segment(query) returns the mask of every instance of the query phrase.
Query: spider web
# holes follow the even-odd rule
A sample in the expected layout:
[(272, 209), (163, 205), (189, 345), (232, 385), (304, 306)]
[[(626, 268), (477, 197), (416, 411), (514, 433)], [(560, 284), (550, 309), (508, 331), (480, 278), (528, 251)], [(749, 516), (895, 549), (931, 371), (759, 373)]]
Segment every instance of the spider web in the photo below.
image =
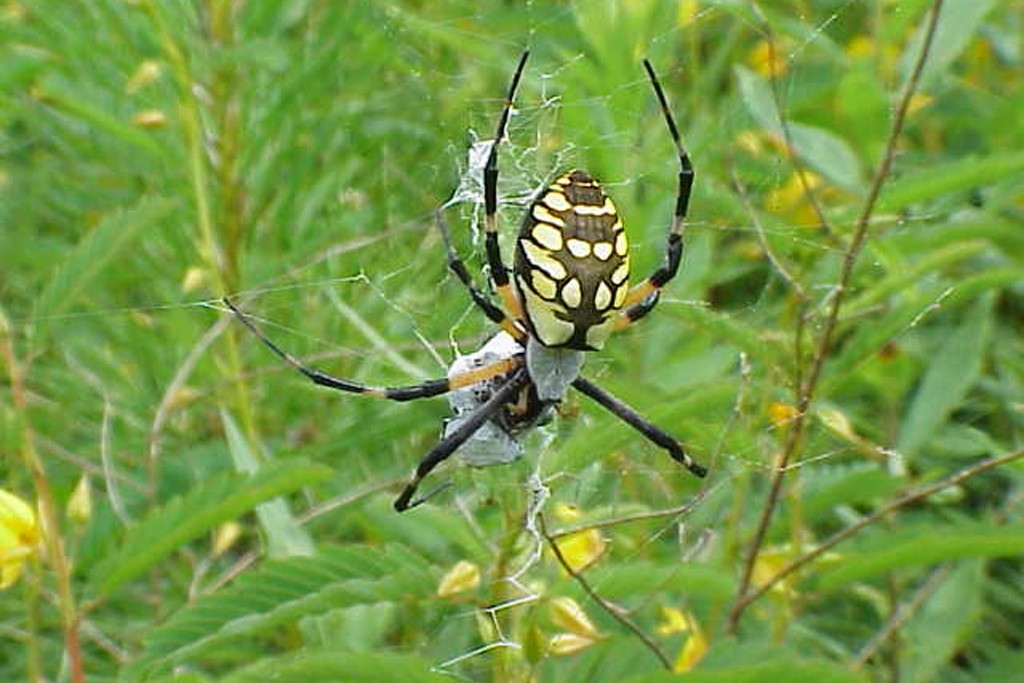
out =
[[(539, 529), (542, 515), (550, 526), (559, 526), (554, 500), (598, 513), (603, 523), (616, 524), (637, 511), (637, 500), (627, 486), (607, 481), (641, 482), (649, 491), (663, 490), (664, 506), (641, 504), (640, 509), (661, 521), (634, 550), (616, 553), (622, 561), (642, 557), (649, 544), (675, 543), (680, 558), (695, 558), (716, 542), (713, 533), (695, 534), (687, 521), (745, 471), (770, 469), (762, 454), (776, 447), (775, 427), (766, 427), (754, 442), (737, 445), (731, 437), (739, 425), (752, 421), (755, 407), (747, 404), (752, 361), (736, 350), (719, 361), (728, 367), (720, 375), (734, 390), (719, 403), (719, 426), (699, 448), (700, 458), (715, 472), (707, 488), (680, 506), (660, 482), (690, 476), (612, 416), (570, 397), (570, 410), (581, 410), (578, 416), (540, 428), (527, 439), (523, 463), (469, 472), (454, 459), (431, 476), (456, 479), (452, 503), (472, 527), (481, 484), (499, 491), (525, 488), (522, 537), (505, 575), (493, 581), (508, 585), (509, 598), (460, 614), (467, 623), (476, 622), (483, 642), (465, 651), (441, 655), (437, 669), (467, 673), (496, 649), (524, 647), (513, 632), (514, 614), (533, 608), (546, 597), (534, 584), (543, 571), (546, 542)], [(660, 262), (674, 198), (677, 163), (646, 76), (638, 66), (632, 76), (583, 93), (561, 91), (560, 84), (571, 70), (594, 68), (582, 52), (553, 61), (536, 59), (528, 64), (500, 152), (499, 212), (503, 253), (508, 264), (520, 217), (538, 190), (566, 169), (617, 159), (622, 164), (604, 164), (600, 176), (623, 215), (631, 238), (635, 278), (644, 277)], [(389, 270), (367, 268), (347, 277), (289, 286), (323, 288), (335, 311), (365, 334), (367, 350), (350, 350), (369, 362), (379, 359), (415, 382), (438, 372), (453, 354), (473, 352), (488, 338), (491, 328), (448, 274), (404, 264)], [(724, 234), (737, 238), (792, 241), (829, 259), (842, 253), (826, 241), (784, 226), (717, 220), (701, 168), (703, 158), (735, 145), (736, 136), (752, 126), (750, 114), (739, 105), (707, 135), (694, 134), (687, 106), (685, 72), (661, 72), (661, 78), (697, 173), (680, 276), (668, 285), (651, 319), (612, 339), (606, 351), (589, 358), (583, 373), (601, 382), (625, 374), (646, 389), (629, 394), (629, 402), (658, 424), (657, 404), (688, 388), (701, 389), (697, 380), (674, 389), (656, 381), (660, 368), (635, 365), (647, 349), (658, 347), (683, 308), (716, 308), (715, 302), (685, 296), (691, 252)], [(473, 102), (468, 144), (446, 146), (446, 166), (459, 170), (453, 193), (439, 203), (478, 284), (488, 282), (483, 252), (483, 166), (490, 151), (501, 98)], [(566, 123), (610, 110), (623, 111), (622, 99), (639, 104), (636, 115), (652, 131), (639, 153), (636, 133), (629, 126), (607, 125), (581, 130)], [(410, 303), (408, 282), (425, 278), (457, 301), (454, 321)], [(580, 442), (580, 434), (599, 430), (613, 439), (613, 466), (603, 452), (567, 468), (559, 452), (565, 445)], [(774, 284), (766, 280), (728, 312), (741, 319), (756, 320), (770, 312)], [(801, 42), (783, 47), (786, 62), (799, 66), (803, 54), (855, 3), (851, 1), (828, 16)], [(750, 193), (783, 186), (795, 168), (779, 156), (779, 162), (744, 180)], [(388, 313), (387, 331), (378, 330), (350, 299), (376, 299)], [(796, 76), (779, 78), (778, 102), (785, 118), (786, 101), (795, 96)], [(844, 454), (845, 448), (810, 454), (792, 467), (816, 466)], [(654, 38), (653, 47), (679, 39), (681, 29), (673, 28)], [(382, 421), (393, 420), (402, 406), (381, 408)], [(820, 283), (823, 307), (832, 284), (826, 279)], [(710, 8), (696, 17), (697, 24), (717, 16)], [(417, 344), (400, 349), (394, 340), (411, 337)], [(409, 361), (426, 353), (431, 363)], [(316, 270), (311, 262), (292, 271)], [(409, 222), (429, 224), (427, 216)], [(600, 579), (591, 588), (600, 596)], [(290, 326), (289, 333), (308, 334)], [(432, 262), (441, 258), (434, 248)]]
[[(511, 237), (517, 229), (519, 217), (539, 191), (558, 174), (574, 166), (585, 167), (590, 146), (565, 139), (550, 155), (552, 161), (545, 170), (537, 164), (538, 151), (546, 147), (544, 137), (566, 106), (604, 109), (613, 95), (589, 95), (581, 102), (568, 102), (568, 97), (548, 92), (549, 84), (557, 83), (560, 71), (585, 61), (583, 54), (571, 55), (561, 63), (529, 64), (523, 81), (539, 80), (541, 93), (519, 94), (508, 127), (507, 138), (500, 143), (500, 216), (503, 220), (502, 241), (506, 262), (511, 251)], [(561, 470), (551, 471), (547, 465), (551, 449), (558, 443), (558, 426), (538, 429), (542, 436), (531, 440), (526, 458), (533, 461), (526, 480), (529, 504), (524, 513), (523, 549), (511, 571), (501, 580), (510, 584), (517, 596), (481, 609), (489, 638), (480, 646), (455, 655), (437, 665), (440, 670), (459, 670), (478, 657), (485, 657), (496, 648), (522, 649), (522, 644), (510, 636), (500, 618), (501, 612), (528, 608), (544, 598), (528, 581), (543, 556), (546, 542), (539, 529), (539, 516), (550, 512), (551, 488), (579, 478), (577, 473)], [(461, 168), (459, 184), (442, 208), (461, 208), (477, 252), (482, 246), (483, 167), (495, 139), (471, 132), (472, 142), (464, 159), (454, 158)], [(685, 558), (701, 553), (709, 537), (690, 538), (686, 531), (686, 512), (666, 513), (663, 524), (644, 544), (657, 542), (666, 535), (674, 536)], [(610, 194), (646, 180), (656, 173), (672, 179), (676, 170), (667, 129), (663, 134), (662, 158), (654, 164), (659, 170), (621, 176), (605, 184)], [(665, 206), (657, 230), (649, 230), (638, 239), (634, 231), (632, 251), (649, 251), (647, 262), (662, 259), (661, 246), (671, 207)], [(633, 150), (632, 140), (621, 132), (600, 133), (592, 144), (594, 149), (611, 150), (613, 156), (628, 157)], [(653, 319), (670, 316), (676, 306), (710, 306), (709, 302), (684, 299), (674, 295), (670, 284)], [(648, 110), (653, 99), (648, 81), (639, 69), (635, 79), (619, 86), (622, 90), (643, 90)], [(712, 227), (691, 209), (688, 237)], [(749, 454), (728, 454), (724, 457), (739, 467), (760, 467)], [(665, 468), (639, 466), (651, 479), (665, 475)], [(688, 140), (690, 153), (699, 171), (700, 145)], [(733, 419), (743, 414), (742, 395), (737, 397), (732, 409)], [(628, 333), (641, 340), (650, 334), (642, 324)], [(719, 442), (724, 442), (731, 420), (724, 420)], [(654, 460), (662, 455), (649, 447), (643, 457)], [(598, 360), (587, 363), (601, 372), (609, 370)], [(593, 414), (588, 419), (615, 421), (613, 416)], [(482, 266), (476, 274), (479, 282), (486, 281), (486, 268)], [(737, 371), (748, 362), (736, 354)], [(762, 181), (772, 186), (778, 182), (778, 175)], [(712, 489), (723, 487), (728, 475), (714, 484)], [(675, 115), (679, 120), (686, 121), (677, 104)], [(617, 503), (606, 506), (614, 518)], [(658, 40), (671, 40), (673, 33), (665, 33)], [(749, 226), (733, 226), (729, 229), (752, 230)], [(720, 444), (708, 450), (717, 454)], [(462, 507), (467, 519), (473, 513)], [(642, 547), (635, 550), (635, 556), (644, 552)], [(759, 304), (750, 304), (753, 313)], [(458, 334), (454, 326), (449, 336)], [(720, 466), (724, 458), (715, 458)], [(600, 469), (599, 463), (588, 469)], [(523, 486), (512, 482), (505, 486)]]
[[(546, 138), (558, 125), (566, 108), (609, 109), (619, 94), (639, 92), (647, 114), (654, 113), (649, 83), (638, 68), (635, 79), (613, 85), (609, 94), (589, 94), (579, 99), (556, 91), (560, 73), (587, 61), (582, 53), (552, 63), (528, 64), (524, 82), (539, 81), (539, 93), (528, 86), (520, 91), (500, 154), (503, 252), (507, 259), (521, 213), (538, 191), (559, 173), (574, 166), (587, 167), (588, 158), (604, 154), (626, 160), (635, 154), (635, 139), (620, 130), (599, 133), (584, 143), (564, 133), (556, 149), (545, 154)], [(438, 669), (456, 669), (496, 648), (522, 648), (500, 625), (498, 615), (507, 610), (524, 609), (544, 598), (526, 581), (541, 563), (545, 541), (537, 528), (540, 514), (553, 520), (552, 499), (579, 499), (581, 506), (595, 504), (583, 491), (606, 464), (600, 456), (582, 472), (549, 467), (552, 451), (561, 445), (566, 429), (555, 426), (546, 431), (543, 442), (527, 449), (534, 461), (527, 478), (530, 504), (525, 513), (522, 555), (504, 580), (517, 588), (517, 596), (483, 609), (493, 639), (438, 664)], [(717, 471), (712, 482), (685, 507), (666, 506), (659, 527), (624, 559), (643, 556), (645, 545), (667, 542), (678, 545), (680, 558), (697, 558), (716, 542), (712, 531), (694, 535), (686, 523), (702, 502), (719, 494), (730, 480), (750, 470), (767, 471), (772, 466), (761, 454), (776, 448), (778, 426), (767, 426), (756, 441), (737, 448), (731, 436), (741, 423), (750, 422), (755, 407), (747, 404), (752, 360), (737, 350), (725, 375), (732, 377), (735, 394), (722, 408), (719, 429), (710, 442), (702, 444), (702, 453)], [(687, 136), (686, 98), (679, 98), (679, 73), (661, 74), (669, 95), (697, 173), (686, 238), (689, 246), (725, 232), (765, 242), (791, 241), (828, 259), (841, 259), (842, 249), (824, 238), (799, 234), (812, 226), (764, 226), (756, 221), (720, 224), (702, 186), (701, 158), (711, 150), (730, 147), (740, 133), (751, 126), (750, 113), (737, 107), (711, 137)], [(655, 186), (663, 195), (653, 221), (637, 226), (619, 204), (632, 239), (631, 250), (644, 265), (635, 276), (642, 277), (662, 259), (661, 247), (671, 210), (675, 163), (668, 134), (664, 131), (657, 158), (645, 157), (646, 169), (629, 166), (629, 171), (603, 181), (614, 199), (640, 185)], [(474, 248), (481, 250), (482, 167), (493, 141), (487, 128), (485, 133), (473, 132), (473, 144), (465, 158), (452, 157), (461, 169), (459, 186), (443, 206), (447, 209), (460, 209), (469, 227)], [(667, 287), (658, 309), (649, 320), (628, 332), (633, 350), (659, 343), (662, 327), (683, 307), (714, 307), (711, 301), (688, 298), (678, 292), (685, 286), (688, 257), (684, 255), (681, 277)], [(851, 1), (835, 9), (799, 42), (774, 46), (796, 70), (812, 44), (828, 38), (827, 33), (856, 3)], [(630, 476), (651, 480), (684, 475), (667, 464), (656, 447), (643, 448), (630, 465)], [(777, 282), (765, 281), (741, 304), (730, 309), (731, 315), (755, 321), (766, 314)], [(798, 168), (781, 158), (758, 177), (744, 179), (748, 192), (781, 187)], [(617, 360), (590, 359), (583, 373), (598, 379), (615, 371), (634, 375), (626, 353)], [(624, 489), (611, 488), (612, 497), (601, 506), (606, 521), (628, 518), (632, 500)], [(807, 454), (790, 468), (815, 467), (849, 453), (849, 446)], [(788, 99), (798, 96), (793, 72), (777, 79), (776, 101), (784, 121)], [(589, 409), (570, 433), (591, 428), (599, 421), (615, 423), (614, 417)], [(827, 305), (834, 284), (826, 278), (817, 285), (821, 307)], [(908, 329), (941, 305), (941, 297), (923, 309)], [(897, 453), (881, 451), (895, 471), (903, 467)], [(678, 39), (676, 28), (659, 35), (653, 43)], [(698, 23), (716, 12), (711, 8), (696, 18)], [(654, 114), (647, 119), (650, 126), (663, 126)], [(486, 281), (486, 267), (479, 267), (478, 281)], [(491, 117), (496, 117), (500, 103), (493, 103)], [(624, 342), (615, 336), (608, 347)], [(591, 587), (600, 594), (600, 581)], [(538, 156), (550, 163), (538, 164)], [(513, 481), (505, 486), (524, 486)]]

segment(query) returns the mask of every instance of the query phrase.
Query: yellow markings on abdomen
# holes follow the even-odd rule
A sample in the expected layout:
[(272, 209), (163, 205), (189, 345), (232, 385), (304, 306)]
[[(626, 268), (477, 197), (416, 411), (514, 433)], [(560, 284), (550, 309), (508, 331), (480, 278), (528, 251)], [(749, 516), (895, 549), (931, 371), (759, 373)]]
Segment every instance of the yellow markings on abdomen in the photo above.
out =
[(521, 229), (517, 243), (515, 275), (527, 322), (540, 342), (548, 346), (570, 346), (581, 349), (600, 348), (618, 320), (615, 312), (630, 303), (628, 238), (613, 202), (604, 192), (599, 182), (582, 171), (572, 171), (559, 177), (535, 199)]
[(541, 199), (539, 203), (544, 205), (552, 210), (560, 212), (568, 211), (574, 208), (565, 195), (564, 192), (560, 190), (552, 190), (546, 193)]
[(577, 204), (572, 206), (573, 212), (580, 216), (613, 216), (617, 213), (615, 207), (610, 198), (606, 197), (602, 205)]
[(539, 269), (552, 278), (559, 281), (564, 280), (568, 274), (565, 266), (553, 256), (551, 252), (538, 246), (529, 240), (521, 240), (520, 244), (531, 266)]
[(530, 273), (531, 281), (533, 290), (544, 299), (551, 301), (555, 300), (557, 291), (557, 283), (538, 269), (533, 269)]
[(607, 261), (611, 256), (613, 252), (613, 247), (611, 243), (606, 241), (601, 241), (593, 244), (592, 250), (595, 257), (602, 261)]
[(575, 309), (579, 308), (582, 302), (582, 291), (580, 282), (577, 278), (573, 277), (564, 284), (561, 291), (561, 298), (565, 305), (570, 309)]
[(627, 282), (629, 273), (629, 263), (628, 259), (622, 262), (611, 274), (610, 279), (613, 284), (617, 286), (625, 284)]
[(581, 239), (573, 237), (566, 240), (566, 247), (573, 256), (581, 259), (589, 257), (591, 253), (591, 243)]
[(533, 218), (543, 224), (549, 224), (557, 228), (565, 228), (566, 224), (561, 218), (553, 214), (548, 208), (543, 205), (538, 203), (533, 206), (532, 213)]
[(530, 235), (538, 244), (552, 252), (557, 252), (561, 250), (563, 246), (563, 240), (562, 231), (551, 225), (544, 223), (536, 223), (530, 232)]
[(609, 287), (603, 281), (598, 283), (594, 297), (594, 305), (597, 310), (602, 312), (608, 309), (609, 306), (612, 302), (612, 293)]

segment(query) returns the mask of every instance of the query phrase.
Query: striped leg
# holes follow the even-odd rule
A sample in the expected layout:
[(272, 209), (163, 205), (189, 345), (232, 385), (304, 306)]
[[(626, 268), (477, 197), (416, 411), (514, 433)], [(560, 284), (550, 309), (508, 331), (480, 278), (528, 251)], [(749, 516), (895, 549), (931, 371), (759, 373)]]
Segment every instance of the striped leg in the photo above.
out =
[(621, 329), (629, 326), (649, 313), (657, 304), (658, 294), (664, 285), (676, 276), (680, 265), (683, 248), (683, 237), (689, 201), (694, 180), (694, 172), (688, 154), (683, 146), (679, 132), (668, 105), (666, 97), (650, 62), (645, 59), (644, 65), (656, 94), (664, 117), (678, 154), (680, 166), (676, 204), (670, 231), (667, 238), (665, 262), (643, 282), (631, 289), (625, 298), (623, 311), (616, 323), (615, 329)]
[(414, 385), (398, 387), (384, 387), (370, 386), (336, 377), (307, 366), (291, 354), (285, 351), (261, 332), (250, 319), (237, 308), (226, 296), (223, 301), (243, 324), (266, 346), (283, 360), (318, 385), (341, 391), (360, 394), (402, 402), (445, 394), (457, 389), (508, 373), (523, 365), (523, 356), (513, 356), (451, 377), (434, 379)]
[(497, 217), (498, 148), (504, 138), (515, 95), (529, 52), (525, 51), (522, 56), (514, 73), (484, 170), (485, 220), (486, 239), (485, 244), (487, 258), (492, 280), (506, 310), (516, 319), (523, 319), (522, 307), (510, 284), (509, 271), (502, 259), (498, 240)]
[(474, 282), (465, 265), (454, 248), (447, 225), (440, 211), (435, 213), (435, 220), (438, 228), (442, 235), (447, 255), (448, 267), (466, 288), (477, 307), (493, 322), (498, 325), (518, 341), (524, 342), (526, 336), (524, 331), (505, 313), (503, 309), (492, 302), (487, 296)]
[(638, 431), (649, 440), (667, 451), (671, 457), (685, 467), (696, 476), (703, 478), (707, 472), (706, 468), (695, 461), (685, 452), (679, 441), (672, 437), (642, 416), (629, 406), (597, 385), (582, 377), (578, 377), (573, 383), (573, 387), (597, 402)]
[(402, 512), (423, 503), (431, 494), (412, 500), (420, 482), (435, 468), (471, 437), (506, 404), (514, 399), (528, 379), (525, 369), (521, 368), (483, 404), (474, 411), (469, 417), (443, 439), (421, 459), (415, 470), (411, 479), (393, 504), (396, 511)]

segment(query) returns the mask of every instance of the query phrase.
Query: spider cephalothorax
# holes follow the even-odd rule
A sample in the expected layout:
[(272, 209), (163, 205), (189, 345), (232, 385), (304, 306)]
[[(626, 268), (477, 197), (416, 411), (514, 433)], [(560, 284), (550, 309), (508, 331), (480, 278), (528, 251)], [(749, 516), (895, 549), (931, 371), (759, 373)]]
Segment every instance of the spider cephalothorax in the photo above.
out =
[(687, 455), (680, 443), (621, 401), (580, 375), (586, 352), (601, 349), (611, 333), (631, 326), (655, 308), (661, 288), (675, 276), (681, 263), (683, 230), (694, 174), (660, 84), (648, 60), (643, 61), (679, 158), (678, 191), (665, 249), (665, 262), (640, 284), (629, 287), (629, 245), (622, 219), (599, 182), (584, 170), (572, 170), (561, 175), (538, 193), (522, 221), (511, 272), (502, 259), (498, 238), (497, 208), (498, 154), (528, 54), (524, 52), (514, 74), (484, 170), (485, 244), (489, 271), (500, 305), (478, 287), (457, 253), (440, 212), (436, 219), (446, 247), (449, 268), (466, 288), (476, 306), (502, 330), (477, 351), (454, 361), (447, 377), (404, 387), (376, 387), (338, 378), (307, 366), (271, 341), (226, 298), (225, 303), (267, 347), (314, 382), (333, 389), (403, 402), (448, 393), (453, 415), (446, 421), (441, 440), (418, 464), (411, 479), (393, 505), (401, 512), (425, 500), (413, 497), (421, 480), (461, 446), (472, 465), (502, 462), (519, 457), (522, 432), (550, 418), (552, 408), (572, 388), (588, 396), (662, 448), (694, 474), (703, 477), (707, 471)]

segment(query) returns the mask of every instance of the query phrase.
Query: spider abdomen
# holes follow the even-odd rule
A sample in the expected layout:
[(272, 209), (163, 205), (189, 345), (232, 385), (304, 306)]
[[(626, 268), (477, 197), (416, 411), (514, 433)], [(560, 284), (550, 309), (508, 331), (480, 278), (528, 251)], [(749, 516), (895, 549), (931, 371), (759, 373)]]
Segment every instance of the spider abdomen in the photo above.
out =
[(525, 217), (517, 241), (514, 269), (515, 279), (527, 320), (537, 340), (546, 346), (590, 350), (601, 348), (611, 331), (615, 314), (622, 306), (628, 289), (629, 271), (628, 239), (615, 206), (598, 181), (584, 171), (574, 170), (561, 176), (537, 195)]

